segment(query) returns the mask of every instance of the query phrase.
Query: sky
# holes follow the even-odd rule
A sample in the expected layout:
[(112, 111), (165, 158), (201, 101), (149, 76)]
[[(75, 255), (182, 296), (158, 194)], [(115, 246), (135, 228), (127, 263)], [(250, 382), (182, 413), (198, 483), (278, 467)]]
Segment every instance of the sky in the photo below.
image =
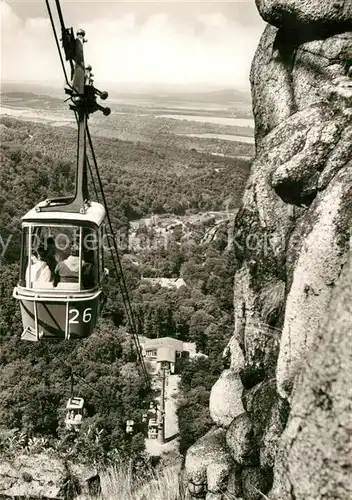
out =
[[(252, 59), (261, 34), (265, 26), (256, 9), (254, 0), (225, 2), (163, 1), (159, 2), (139, 1), (102, 1), (60, 0), (66, 27), (82, 28), (86, 31), (85, 64), (92, 64), (96, 86), (100, 82), (126, 85), (130, 84), (209, 85), (220, 87), (249, 88), (249, 72)], [(1, 81), (31, 82), (61, 85), (64, 79), (44, 0), (31, 1), (1, 0)], [(55, 2), (50, 0), (51, 7), (55, 14)], [(56, 25), (59, 33), (59, 23), (55, 15)]]

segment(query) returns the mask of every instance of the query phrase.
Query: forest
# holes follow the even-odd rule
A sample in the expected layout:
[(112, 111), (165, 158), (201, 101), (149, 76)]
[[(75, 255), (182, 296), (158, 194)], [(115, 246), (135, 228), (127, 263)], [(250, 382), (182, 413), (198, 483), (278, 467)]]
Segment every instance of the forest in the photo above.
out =
[[(4, 117), (0, 121), (1, 142), (0, 149), (0, 234), (2, 243), (10, 241), (0, 260), (0, 396), (3, 403), (0, 410), (0, 447), (4, 453), (15, 441), (26, 447), (39, 445), (73, 455), (83, 461), (105, 462), (125, 454), (129, 456), (142, 452), (145, 429), (142, 420), (143, 409), (152, 396), (145, 388), (139, 373), (117, 282), (112, 275), (108, 285), (108, 301), (97, 331), (88, 339), (79, 343), (68, 341), (60, 343), (33, 344), (19, 340), (21, 328), (19, 309), (12, 297), (12, 290), (18, 279), (20, 217), (40, 200), (70, 193), (74, 190), (76, 142), (75, 130), (63, 127), (54, 128)], [(223, 224), (212, 241), (202, 243), (201, 233), (182, 242), (176, 232), (166, 247), (143, 252), (138, 266), (123, 258), (125, 275), (140, 334), (151, 338), (167, 336), (195, 342), (199, 352), (205, 354), (193, 360), (183, 360), (178, 369), (181, 376), (181, 394), (179, 402), (180, 447), (181, 454), (211, 426), (208, 408), (209, 391), (222, 369), (222, 351), (231, 335), (232, 325), (232, 283), (234, 256), (227, 246), (227, 225)], [(130, 221), (151, 214), (187, 214), (223, 209), (225, 200), (231, 211), (238, 207), (250, 167), (248, 160), (222, 158), (174, 147), (166, 148), (159, 144), (142, 144), (98, 137), (94, 142), (105, 191), (115, 230), (128, 231)], [(63, 416), (70, 389), (70, 365), (78, 375), (76, 391), (88, 402), (80, 436), (76, 438), (63, 428)], [(182, 277), (188, 286), (170, 290), (141, 281), (141, 276), (149, 274), (151, 268), (155, 276)], [(126, 421), (131, 418), (137, 423), (133, 436), (126, 435)]]

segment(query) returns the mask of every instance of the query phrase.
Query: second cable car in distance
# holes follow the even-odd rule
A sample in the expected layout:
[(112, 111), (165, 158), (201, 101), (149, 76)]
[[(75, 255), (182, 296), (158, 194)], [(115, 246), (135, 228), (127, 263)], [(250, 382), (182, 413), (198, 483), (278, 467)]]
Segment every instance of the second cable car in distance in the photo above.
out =
[(20, 303), (23, 327), (22, 339), (36, 341), (43, 339), (78, 339), (87, 337), (93, 332), (104, 301), (102, 286), (105, 278), (103, 249), (104, 237), (104, 221), (106, 214), (104, 206), (89, 199), (87, 175), (86, 140), (87, 119), (89, 114), (100, 109), (107, 116), (110, 112), (109, 108), (103, 108), (96, 103), (96, 95), (106, 98), (108, 93), (99, 91), (93, 87), (91, 71), (91, 67), (85, 68), (83, 54), (84, 30), (79, 30), (75, 39), (71, 29), (64, 33), (64, 48), (70, 47), (69, 53), (73, 54), (72, 65), (74, 69), (71, 87), (65, 91), (71, 96), (71, 107), (78, 118), (78, 135), (76, 189), (75, 196), (48, 200), (38, 204), (22, 218), (22, 246), (19, 284), (14, 288), (14, 296)]
[(67, 430), (75, 430), (77, 433), (82, 423), (83, 414), (84, 402), (83, 398), (75, 397), (71, 397), (68, 401), (66, 408), (67, 411), (65, 421), (65, 426)]

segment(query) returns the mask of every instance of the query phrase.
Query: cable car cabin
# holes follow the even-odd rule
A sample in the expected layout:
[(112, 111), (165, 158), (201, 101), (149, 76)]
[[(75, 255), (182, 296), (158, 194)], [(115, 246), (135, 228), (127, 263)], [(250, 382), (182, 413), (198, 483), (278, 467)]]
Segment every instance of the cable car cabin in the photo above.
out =
[(79, 339), (89, 337), (96, 325), (103, 303), (102, 284), (104, 280), (103, 231), (103, 223), (105, 216), (105, 209), (101, 204), (92, 202), (84, 213), (69, 213), (61, 211), (40, 211), (47, 203), (43, 202), (26, 214), (22, 219), (22, 248), (19, 285), (14, 289), (14, 297), (20, 301), (23, 328), (22, 339), (36, 341), (43, 339)]
[(151, 418), (149, 419), (148, 428), (148, 439), (156, 439), (158, 435), (158, 424), (156, 420), (157, 419)]
[(127, 420), (126, 425), (126, 433), (131, 434), (133, 433), (134, 427), (134, 421), (132, 420)]
[(66, 407), (67, 412), (65, 420), (65, 425), (68, 430), (75, 429), (73, 430), (78, 430), (82, 422), (84, 402), (83, 398), (73, 397), (68, 400)]

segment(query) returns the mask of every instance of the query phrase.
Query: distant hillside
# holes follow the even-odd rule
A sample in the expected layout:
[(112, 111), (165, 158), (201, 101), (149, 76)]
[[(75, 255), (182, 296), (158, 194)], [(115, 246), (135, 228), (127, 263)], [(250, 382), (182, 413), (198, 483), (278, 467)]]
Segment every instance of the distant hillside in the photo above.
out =
[(20, 93), (30, 93), (42, 95), (47, 95), (60, 97), (63, 93), (64, 84), (56, 86), (44, 85), (35, 83), (15, 82), (1, 82), (0, 89), (1, 93), (13, 93), (11, 92)]
[[(105, 85), (99, 85), (99, 88), (103, 88), (107, 90), (111, 98), (120, 99), (134, 99), (153, 100), (157, 99), (161, 101), (223, 104), (241, 103), (250, 105), (251, 101), (250, 92), (243, 91), (232, 88), (218, 89), (190, 86), (150, 85), (144, 85), (118, 86), (112, 83)], [(24, 97), (28, 98), (35, 95), (40, 96), (50, 96), (57, 99), (64, 95), (63, 86), (59, 87), (54, 87), (36, 84), (1, 82), (1, 94), (11, 97)]]
[(0, 93), (0, 101), (3, 107), (7, 106), (19, 108), (25, 108), (27, 107), (37, 109), (43, 109), (58, 110), (67, 109), (67, 105), (65, 105), (64, 100), (64, 93), (62, 93), (62, 97), (57, 97), (46, 94), (22, 91), (8, 91)]
[[(1, 96), (12, 98), (21, 98), (30, 99), (43, 97), (43, 95), (41, 94), (37, 94), (33, 92), (12, 91), (11, 91), (6, 91), (8, 92), (1, 92)], [(55, 100), (59, 100), (58, 98), (54, 98)], [(46, 98), (49, 96), (45, 96)]]
[(222, 102), (242, 102), (251, 103), (251, 96), (249, 91), (247, 92), (234, 89), (230, 88), (226, 88), (228, 89), (216, 90), (211, 92), (200, 94), (200, 97), (204, 96), (204, 97), (208, 96), (212, 99), (218, 99)]
[(159, 101), (166, 102), (176, 102), (183, 103), (188, 102), (193, 103), (197, 103), (228, 104), (241, 103), (250, 105), (251, 99), (249, 92), (245, 92), (234, 89), (222, 89), (224, 90), (207, 91), (177, 92), (159, 91), (142, 92), (138, 93), (125, 91), (118, 92), (114, 91), (109, 92), (112, 98), (153, 100), (157, 97)]

